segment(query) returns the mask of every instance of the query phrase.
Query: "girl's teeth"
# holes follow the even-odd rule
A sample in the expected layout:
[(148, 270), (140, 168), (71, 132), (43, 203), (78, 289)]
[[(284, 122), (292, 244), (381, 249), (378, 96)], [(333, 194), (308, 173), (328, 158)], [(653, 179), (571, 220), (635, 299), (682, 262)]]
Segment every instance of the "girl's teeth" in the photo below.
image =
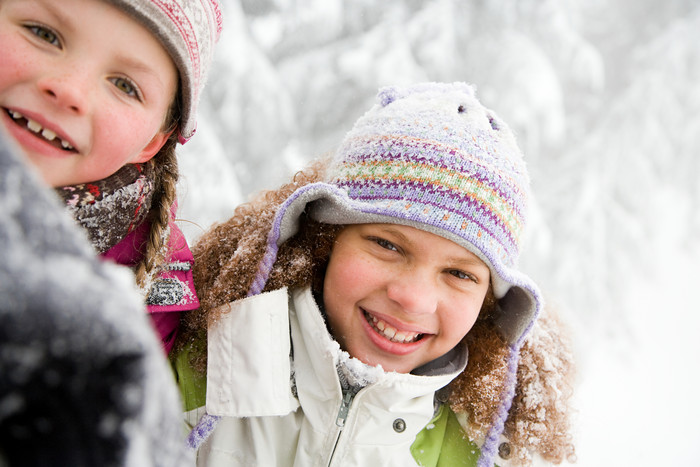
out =
[(420, 333), (416, 333), (406, 332), (408, 333), (401, 332), (379, 319), (371, 315), (367, 314), (367, 316), (373, 326), (386, 338), (395, 342), (403, 343), (414, 342), (420, 335)]
[[(40, 133), (42, 137), (49, 141), (53, 141), (57, 138), (57, 134), (51, 130), (43, 128), (39, 123), (31, 119), (27, 118), (27, 123), (26, 125), (28, 129), (35, 133)], [(25, 118), (20, 112), (13, 110), (9, 111), (13, 119), (17, 120)], [(72, 150), (73, 148), (71, 144), (61, 139), (60, 141), (63, 148), (67, 150)]]
[(32, 131), (36, 133), (37, 133), (42, 130), (42, 126), (37, 122), (30, 119), (27, 119), (27, 127)]
[(41, 133), (43, 137), (49, 141), (53, 141), (56, 137), (56, 134), (52, 131), (48, 129), (44, 129)]

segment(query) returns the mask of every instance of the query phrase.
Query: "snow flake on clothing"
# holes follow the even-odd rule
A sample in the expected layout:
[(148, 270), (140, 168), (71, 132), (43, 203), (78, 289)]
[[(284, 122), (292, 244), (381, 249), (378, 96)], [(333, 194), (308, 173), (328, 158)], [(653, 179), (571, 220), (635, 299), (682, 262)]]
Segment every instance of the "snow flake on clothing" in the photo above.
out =
[(160, 278), (162, 279), (155, 280), (152, 285), (146, 301), (147, 305), (152, 305), (169, 306), (176, 305), (182, 302), (186, 291), (188, 289), (186, 284), (176, 278)]
[(76, 221), (87, 231), (90, 242), (98, 253), (103, 253), (113, 247), (137, 226), (144, 222), (151, 205), (154, 185), (152, 168), (146, 164), (127, 164), (110, 177), (94, 182), (62, 187), (55, 190), (62, 199)]
[(165, 266), (158, 276), (152, 283), (145, 303), (150, 307), (169, 308), (165, 310), (158, 311), (170, 311), (189, 310), (194, 305), (198, 306), (198, 299), (195, 293), (191, 271), (192, 267), (192, 262), (180, 261), (176, 261)]
[[(169, 353), (174, 343), (179, 326), (179, 313), (199, 308), (199, 301), (195, 291), (192, 269), (193, 261), (193, 256), (181, 231), (175, 224), (171, 223), (169, 228), (170, 234), (168, 246), (168, 255), (167, 262), (146, 287), (146, 298), (147, 310), (160, 337), (165, 351)], [(140, 261), (150, 227), (148, 223), (144, 222), (110, 250), (103, 254), (103, 257), (120, 264), (132, 267)]]
[[(199, 302), (195, 291), (192, 272), (193, 256), (180, 229), (172, 222), (169, 228), (170, 232), (167, 261), (153, 279), (147, 288), (146, 299), (149, 313), (184, 311), (192, 310), (198, 308)], [(108, 251), (103, 254), (104, 258), (110, 259), (117, 263), (131, 267), (135, 266), (142, 257), (150, 225), (144, 222)]]

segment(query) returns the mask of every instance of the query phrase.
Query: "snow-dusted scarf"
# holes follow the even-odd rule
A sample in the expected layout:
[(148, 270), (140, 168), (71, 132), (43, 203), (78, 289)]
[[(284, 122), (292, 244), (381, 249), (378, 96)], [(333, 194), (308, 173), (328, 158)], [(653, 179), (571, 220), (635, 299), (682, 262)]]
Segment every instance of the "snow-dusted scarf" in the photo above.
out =
[(144, 221), (151, 206), (154, 185), (153, 172), (150, 164), (130, 164), (124, 166), (114, 174), (99, 181), (58, 188), (55, 190), (63, 200), (77, 222), (87, 230), (90, 242), (99, 253), (103, 253), (114, 246), (136, 227)]

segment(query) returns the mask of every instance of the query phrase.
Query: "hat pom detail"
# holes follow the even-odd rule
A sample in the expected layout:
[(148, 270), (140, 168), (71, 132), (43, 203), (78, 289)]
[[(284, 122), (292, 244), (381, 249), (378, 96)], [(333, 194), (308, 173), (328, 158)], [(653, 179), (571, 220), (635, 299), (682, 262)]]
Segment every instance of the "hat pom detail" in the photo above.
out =
[[(432, 83), (422, 83), (408, 87), (388, 86), (380, 89), (377, 95), (377, 101), (381, 107), (385, 107), (397, 100), (416, 94), (452, 94), (457, 92), (468, 98), (475, 99), (475, 90), (474, 86), (463, 82), (457, 82), (449, 84)], [(467, 107), (463, 105), (457, 107), (459, 113), (466, 111)]]
[(377, 96), (379, 103), (382, 107), (385, 107), (396, 100), (399, 96), (398, 95), (398, 89), (392, 86), (390, 87), (386, 87), (381, 89)]

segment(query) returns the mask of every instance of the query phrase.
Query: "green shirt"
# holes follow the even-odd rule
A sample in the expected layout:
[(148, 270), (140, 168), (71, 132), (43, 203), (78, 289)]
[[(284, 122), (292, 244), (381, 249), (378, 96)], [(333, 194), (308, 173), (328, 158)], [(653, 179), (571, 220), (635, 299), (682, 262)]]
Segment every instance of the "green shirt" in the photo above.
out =
[(454, 413), (447, 405), (442, 404), (434, 418), (417, 436), (415, 441), (411, 447), (411, 451), (414, 458), (420, 466), (429, 467), (445, 467), (476, 466), (480, 453), (479, 448), (468, 439)]

